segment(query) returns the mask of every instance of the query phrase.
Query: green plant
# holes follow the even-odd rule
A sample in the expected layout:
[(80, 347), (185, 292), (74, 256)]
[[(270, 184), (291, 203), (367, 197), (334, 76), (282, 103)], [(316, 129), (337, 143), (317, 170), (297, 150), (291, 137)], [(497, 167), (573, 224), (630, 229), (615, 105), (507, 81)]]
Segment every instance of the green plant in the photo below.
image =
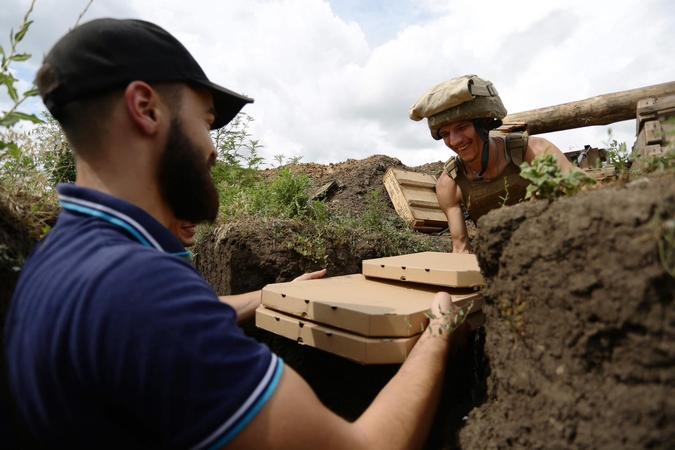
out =
[(653, 156), (649, 158), (645, 159), (641, 168), (643, 172), (649, 173), (659, 171), (664, 171), (675, 167), (675, 150), (671, 147), (664, 153), (658, 156)]
[(507, 202), (509, 199), (509, 186), (508, 181), (505, 177), (504, 182), (505, 195), (499, 197), (501, 201), (501, 207), (506, 206)]
[(521, 171), (520, 176), (531, 182), (527, 189), (525, 199), (534, 198), (552, 200), (561, 196), (572, 195), (579, 191), (585, 186), (596, 184), (594, 180), (578, 170), (571, 170), (564, 174), (558, 165), (555, 156), (545, 153), (534, 158), (531, 164), (524, 162), (521, 165)]
[(310, 259), (314, 262), (323, 264), (325, 267), (328, 256), (325, 244), (327, 243), (320, 232), (312, 235), (305, 235), (297, 233), (293, 233), (287, 243), (288, 248), (291, 248), (301, 255)]
[(38, 155), (39, 162), (47, 173), (53, 185), (57, 185), (58, 183), (75, 182), (76, 178), (75, 159), (70, 144), (67, 140), (59, 124), (47, 111), (42, 113), (43, 121), (36, 129), (30, 132), (39, 150)]
[(363, 220), (366, 226), (371, 227), (378, 227), (383, 221), (383, 217), (382, 212), (386, 206), (386, 203), (382, 197), (382, 192), (379, 190), (372, 190), (367, 193), (366, 198), (366, 208), (363, 214)]
[(249, 124), (254, 120), (251, 116), (244, 113), (240, 113), (226, 126), (211, 132), (211, 137), (218, 154), (217, 162), (212, 172), (214, 181), (217, 185), (222, 184), (221, 188), (225, 190), (245, 186), (250, 186), (258, 181), (258, 171), (264, 160), (259, 154), (259, 149), (263, 148), (259, 141), (251, 139), (248, 130)]
[[(4, 220), (15, 222), (15, 229), (20, 230), (21, 237), (3, 246), (0, 259), (4, 270), (9, 265), (11, 270), (16, 271), (21, 267), (31, 246), (48, 231), (58, 209), (56, 192), (53, 187), (50, 169), (66, 167), (55, 158), (50, 159), (48, 151), (44, 153), (38, 135), (22, 130), (18, 132), (16, 126), (23, 121), (42, 126), (46, 123), (35, 115), (19, 111), (28, 98), (39, 95), (34, 82), (28, 90), (21, 94), (17, 91), (16, 84), (19, 80), (13, 76), (13, 65), (23, 63), (30, 59), (30, 54), (17, 52), (18, 45), (25, 37), (33, 21), (29, 19), (35, 4), (33, 0), (30, 5), (17, 32), (10, 30), (10, 45), (7, 50), (0, 45), (1, 64), (0, 84), (4, 85), (10, 101), (8, 110), (0, 112), (0, 207)], [(75, 27), (91, 4), (90, 0), (76, 21)], [(56, 163), (50, 166), (50, 161)]]
[[(473, 300), (469, 304), (462, 307), (456, 307), (450, 310), (444, 311), (440, 311), (440, 316), (436, 316), (431, 310), (427, 310), (424, 314), (428, 319), (433, 320), (439, 318), (443, 318), (443, 324), (438, 326), (435, 331), (431, 324), (431, 322), (427, 328), (428, 332), (433, 335), (434, 332), (440, 336), (445, 332), (449, 334), (456, 330), (465, 321), (467, 316), (473, 305)], [(420, 331), (425, 332), (423, 324)]]
[(633, 157), (632, 152), (629, 151), (625, 142), (619, 143), (613, 136), (612, 127), (608, 128), (608, 134), (607, 141), (604, 142), (605, 148), (606, 160), (603, 164), (603, 167), (615, 167), (615, 177), (618, 179), (627, 177), (629, 169), (631, 165), (631, 161)]
[(278, 154), (273, 156), (274, 160), (278, 163), (278, 167), (279, 167), (286, 164), (295, 165), (299, 163), (303, 157), (301, 156), (287, 157), (283, 154)]
[(657, 245), (660, 262), (666, 271), (675, 278), (675, 219), (671, 218), (672, 219), (665, 220), (657, 216), (652, 224), (653, 228), (653, 235), (656, 241)]
[(498, 296), (497, 301), (499, 312), (503, 321), (513, 334), (514, 342), (514, 348), (516, 348), (519, 340), (525, 343), (525, 336), (526, 338), (524, 311), (527, 303), (519, 297), (514, 300), (509, 300), (505, 299), (501, 296)]
[[(5, 85), (8, 94), (12, 101), (12, 104), (9, 110), (4, 112), (0, 116), (0, 126), (10, 128), (19, 122), (25, 120), (34, 123), (40, 123), (41, 121), (38, 117), (33, 114), (29, 114), (18, 111), (18, 109), (23, 102), (31, 97), (37, 96), (38, 92), (34, 84), (20, 96), (16, 89), (14, 84), (20, 80), (13, 76), (10, 70), (10, 64), (24, 62), (32, 56), (27, 53), (17, 53), (16, 49), (18, 44), (22, 41), (33, 21), (29, 19), (36, 0), (32, 0), (28, 10), (25, 15), (18, 31), (15, 34), (13, 29), (10, 30), (10, 44), (9, 53), (5, 52), (4, 48), (0, 45), (0, 55), (2, 55), (2, 60), (0, 76), (0, 84)], [(9, 148), (16, 149), (16, 142), (8, 142), (4, 140), (0, 142), (0, 151)]]

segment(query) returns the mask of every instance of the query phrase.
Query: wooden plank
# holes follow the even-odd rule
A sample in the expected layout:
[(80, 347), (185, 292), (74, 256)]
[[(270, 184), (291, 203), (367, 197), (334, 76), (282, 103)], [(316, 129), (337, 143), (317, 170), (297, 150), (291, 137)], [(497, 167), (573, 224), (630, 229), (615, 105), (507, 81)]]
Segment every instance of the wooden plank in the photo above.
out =
[(653, 120), (645, 122), (639, 133), (633, 148), (633, 151), (638, 154), (642, 154), (644, 148), (649, 145), (661, 144), (664, 137), (660, 121), (658, 120)]
[(665, 148), (660, 145), (647, 145), (649, 146), (645, 146), (642, 153), (645, 158), (659, 157), (664, 155), (666, 152), (666, 148)]
[[(675, 81), (629, 90), (601, 95), (582, 100), (507, 115), (503, 120), (504, 124), (526, 123), (526, 131), (531, 135), (590, 126), (603, 125), (636, 118), (637, 105), (640, 100), (651, 97), (663, 97), (675, 94)], [(498, 132), (504, 132), (501, 126)]]
[(429, 182), (412, 180), (403, 178), (399, 178), (398, 180), (399, 184), (404, 186), (419, 187), (434, 188), (436, 184), (436, 182)]
[(589, 176), (599, 182), (609, 181), (615, 179), (615, 169), (612, 165), (612, 167), (599, 168), (589, 169), (584, 169), (584, 172)]
[(646, 138), (646, 143), (649, 145), (661, 143), (664, 136), (663, 135), (661, 124), (658, 120), (645, 123), (644, 127)]
[(319, 187), (312, 195), (310, 198), (314, 200), (325, 197), (332, 188), (336, 186), (336, 182), (335, 181), (331, 181)]
[(437, 233), (446, 228), (447, 228), (447, 222), (445, 226), (446, 227), (434, 226), (424, 226), (422, 225), (417, 227), (416, 230), (420, 232), (429, 234), (433, 233)]
[(669, 95), (669, 96), (658, 98), (652, 97), (644, 99), (638, 103), (637, 116), (635, 123), (637, 134), (639, 134), (643, 127), (649, 122), (656, 120), (663, 120), (675, 114), (675, 95)]
[(409, 206), (413, 207), (430, 208), (437, 209), (438, 205), (439, 206), (437, 201), (428, 201), (413, 199), (412, 199), (408, 201)]
[(410, 226), (416, 230), (420, 230), (427, 227), (442, 228), (448, 227), (447, 220), (444, 215), (444, 220), (424, 219), (415, 219), (411, 222)]

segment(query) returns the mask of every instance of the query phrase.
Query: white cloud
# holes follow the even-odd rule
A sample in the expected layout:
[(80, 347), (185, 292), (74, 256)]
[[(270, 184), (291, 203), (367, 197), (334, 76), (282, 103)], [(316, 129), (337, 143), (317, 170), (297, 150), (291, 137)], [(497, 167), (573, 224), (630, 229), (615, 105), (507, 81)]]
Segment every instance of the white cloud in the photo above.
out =
[[(450, 151), (431, 138), (425, 123), (408, 120), (407, 109), (429, 86), (454, 76), (473, 72), (495, 82), (510, 113), (587, 98), (597, 95), (675, 80), (675, 64), (669, 47), (675, 40), (675, 5), (669, 0), (581, 1), (488, 1), (480, 4), (437, 0), (377, 2), (302, 0), (191, 0), (127, 0), (113, 3), (96, 0), (84, 20), (105, 16), (142, 18), (159, 24), (177, 36), (191, 51), (213, 81), (257, 99), (244, 109), (255, 118), (249, 132), (265, 146), (261, 153), (272, 163), (272, 155), (303, 156), (303, 162), (337, 162), (379, 153), (397, 157), (410, 166), (448, 158)], [(71, 25), (86, 1), (37, 2), (35, 24), (25, 43), (34, 54), (42, 55)], [(606, 140), (606, 127), (594, 127), (551, 134), (547, 137), (564, 150), (590, 144), (598, 147)], [(3, 28), (20, 21), (27, 0), (9, 0), (9, 14), (0, 19)], [(613, 125), (616, 139), (632, 144), (635, 138), (633, 121)], [(40, 58), (31, 62), (34, 71)]]

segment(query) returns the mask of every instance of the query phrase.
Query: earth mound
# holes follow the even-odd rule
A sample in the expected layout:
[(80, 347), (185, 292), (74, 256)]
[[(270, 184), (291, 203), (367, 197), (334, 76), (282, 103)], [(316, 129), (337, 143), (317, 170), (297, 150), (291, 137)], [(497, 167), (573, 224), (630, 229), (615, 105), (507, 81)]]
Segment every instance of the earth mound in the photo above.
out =
[[(486, 402), (472, 411), (459, 435), (462, 448), (542, 448), (557, 449), (608, 448), (675, 448), (675, 279), (665, 268), (674, 263), (672, 241), (675, 228), (663, 225), (675, 217), (675, 185), (672, 179), (640, 180), (624, 187), (615, 186), (549, 203), (545, 201), (530, 202), (491, 212), (478, 222), (477, 255), (488, 286), (485, 291), (488, 317), (485, 352), (488, 361), (487, 394)], [(660, 259), (657, 247), (670, 238), (671, 247), (665, 246)]]

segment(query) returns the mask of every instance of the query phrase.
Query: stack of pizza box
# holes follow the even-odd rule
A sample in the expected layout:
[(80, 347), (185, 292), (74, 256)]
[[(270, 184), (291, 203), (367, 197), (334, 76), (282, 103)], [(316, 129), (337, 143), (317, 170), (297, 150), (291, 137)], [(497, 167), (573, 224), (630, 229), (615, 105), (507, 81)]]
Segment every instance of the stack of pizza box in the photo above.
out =
[(481, 309), (484, 302), (480, 289), (484, 282), (475, 255), (434, 252), (425, 252), (393, 257), (364, 260), (361, 274), (331, 277), (306, 281), (271, 284), (263, 288), (261, 305), (256, 312), (256, 326), (271, 332), (363, 364), (391, 364), (403, 362), (428, 324), (427, 312), (436, 293), (442, 291), (449, 293), (454, 304), (462, 309), (474, 329), (482, 325), (485, 319)]

